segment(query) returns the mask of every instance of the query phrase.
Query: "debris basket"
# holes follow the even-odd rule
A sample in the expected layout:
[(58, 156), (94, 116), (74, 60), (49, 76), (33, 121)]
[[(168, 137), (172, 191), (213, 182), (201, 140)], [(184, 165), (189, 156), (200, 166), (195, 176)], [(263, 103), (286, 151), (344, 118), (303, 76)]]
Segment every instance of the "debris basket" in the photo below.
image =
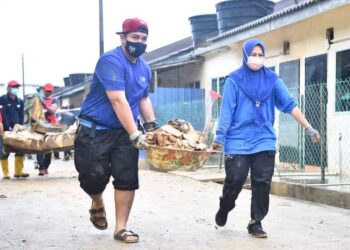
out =
[(216, 153), (210, 150), (202, 151), (197, 151), (187, 150), (175, 148), (171, 148), (155, 146), (150, 146), (147, 150), (147, 160), (152, 166), (158, 170), (163, 171), (172, 171), (176, 170), (183, 171), (195, 171), (199, 169), (204, 165), (210, 154)]

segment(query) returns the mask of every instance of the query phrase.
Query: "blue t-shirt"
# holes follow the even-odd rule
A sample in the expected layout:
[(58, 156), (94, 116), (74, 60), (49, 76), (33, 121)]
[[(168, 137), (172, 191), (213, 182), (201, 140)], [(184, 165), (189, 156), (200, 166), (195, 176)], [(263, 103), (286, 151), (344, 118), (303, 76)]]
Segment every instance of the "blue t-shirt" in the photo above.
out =
[(275, 119), (275, 106), (281, 111), (289, 114), (297, 105), (289, 93), (284, 83), (280, 77), (275, 81), (273, 91), (270, 97), (262, 103), (260, 107), (264, 113), (264, 117), (266, 117), (267, 121), (260, 125), (255, 122), (254, 117), (255, 104), (247, 97), (234, 81), (232, 78), (228, 77), (225, 82), (224, 91), (220, 116), (218, 126), (216, 133), (216, 137), (214, 141), (224, 145), (224, 155), (235, 154), (251, 154), (264, 151), (275, 150), (276, 138), (274, 127), (273, 127)]
[[(88, 94), (81, 107), (81, 116), (85, 115), (96, 121), (97, 129), (110, 128), (123, 128), (107, 96), (106, 91), (125, 91), (125, 95), (131, 109), (135, 123), (139, 114), (139, 102), (143, 97), (147, 97), (152, 75), (151, 70), (143, 58), (139, 57), (135, 63), (133, 63), (127, 59), (123, 52), (121, 47), (117, 47), (117, 48), (106, 53), (101, 56), (97, 63), (93, 77), (92, 83)], [(86, 121), (81, 123), (86, 126)]]

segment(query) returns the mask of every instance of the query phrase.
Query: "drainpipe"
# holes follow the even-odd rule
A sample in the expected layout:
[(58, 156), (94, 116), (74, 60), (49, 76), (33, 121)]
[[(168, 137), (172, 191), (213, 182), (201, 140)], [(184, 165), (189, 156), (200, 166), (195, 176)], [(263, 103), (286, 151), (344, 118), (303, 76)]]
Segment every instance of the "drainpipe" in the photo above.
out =
[(154, 88), (155, 90), (158, 86), (158, 74), (156, 69), (154, 72)]

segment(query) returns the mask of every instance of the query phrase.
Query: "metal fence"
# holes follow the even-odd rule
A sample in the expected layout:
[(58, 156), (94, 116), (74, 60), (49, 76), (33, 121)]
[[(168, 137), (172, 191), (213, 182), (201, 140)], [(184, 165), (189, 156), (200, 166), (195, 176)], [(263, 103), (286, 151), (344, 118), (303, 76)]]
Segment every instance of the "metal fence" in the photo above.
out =
[(205, 93), (204, 89), (184, 88), (160, 88), (156, 88), (155, 92), (150, 95), (154, 109), (157, 120), (160, 125), (166, 124), (170, 120), (174, 118), (178, 118), (183, 119), (190, 122), (195, 129), (200, 131), (204, 128), (205, 112)]
[[(322, 174), (335, 173), (345, 177), (350, 177), (350, 79), (341, 79), (336, 81), (334, 89), (328, 93), (327, 87), (327, 83), (308, 83), (306, 84), (304, 93), (300, 93), (300, 88), (289, 89), (290, 93), (294, 97), (302, 111), (314, 128), (320, 132), (321, 136), (321, 144), (313, 144), (309, 138), (305, 136), (304, 130), (298, 124), (289, 114), (278, 113), (276, 122), (277, 142), (277, 149), (276, 166), (278, 171), (315, 172)], [(165, 124), (169, 120), (173, 118), (180, 118), (191, 122), (195, 129), (202, 131), (206, 123), (205, 119), (206, 115), (211, 118), (209, 131), (213, 134), (215, 129), (212, 125), (216, 119), (218, 105), (210, 106), (206, 105), (205, 98), (205, 91), (201, 89), (157, 88), (155, 93), (150, 94), (154, 106), (157, 119), (160, 124)], [(218, 164), (221, 160), (217, 156), (215, 159), (209, 160), (208, 163), (213, 164)], [(211, 139), (210, 135), (207, 142), (210, 143)], [(208, 116), (207, 112), (211, 112), (213, 114)]]
[(300, 94), (299, 88), (289, 89), (290, 92), (298, 102), (299, 106), (312, 126), (320, 132), (321, 136), (321, 144), (313, 144), (309, 138), (305, 137), (304, 129), (299, 126), (290, 115), (286, 114), (280, 113), (278, 119), (277, 126), (278, 144), (277, 142), (278, 153), (276, 159), (277, 170), (318, 172), (322, 174), (326, 173), (336, 173), (345, 176), (350, 177), (350, 85), (350, 78), (336, 81), (334, 94), (328, 94), (327, 83), (309, 83), (305, 85), (305, 94)]

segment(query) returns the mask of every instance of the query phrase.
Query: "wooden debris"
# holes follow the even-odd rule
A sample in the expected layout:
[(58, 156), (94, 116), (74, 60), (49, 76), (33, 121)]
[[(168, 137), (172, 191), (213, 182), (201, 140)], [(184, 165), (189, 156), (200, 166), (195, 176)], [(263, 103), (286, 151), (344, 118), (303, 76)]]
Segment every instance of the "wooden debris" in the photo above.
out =
[(208, 149), (207, 145), (201, 142), (200, 137), (200, 132), (194, 130), (191, 124), (183, 120), (177, 119), (173, 119), (156, 131), (154, 132), (150, 132), (146, 133), (146, 139), (148, 144), (153, 146), (157, 146), (161, 147), (170, 148), (182, 149), (192, 151), (205, 151)]
[(163, 126), (162, 125), (161, 130), (162, 130), (174, 136), (179, 138), (182, 137), (183, 133), (179, 130), (168, 124)]
[(41, 134), (34, 132), (27, 128), (21, 125), (16, 124), (13, 131), (8, 131), (4, 132), (3, 140), (5, 152), (37, 153), (42, 153), (54, 151), (61, 151), (74, 148), (75, 132), (77, 128), (76, 124), (72, 125), (69, 129), (64, 132), (58, 133), (51, 133)]

